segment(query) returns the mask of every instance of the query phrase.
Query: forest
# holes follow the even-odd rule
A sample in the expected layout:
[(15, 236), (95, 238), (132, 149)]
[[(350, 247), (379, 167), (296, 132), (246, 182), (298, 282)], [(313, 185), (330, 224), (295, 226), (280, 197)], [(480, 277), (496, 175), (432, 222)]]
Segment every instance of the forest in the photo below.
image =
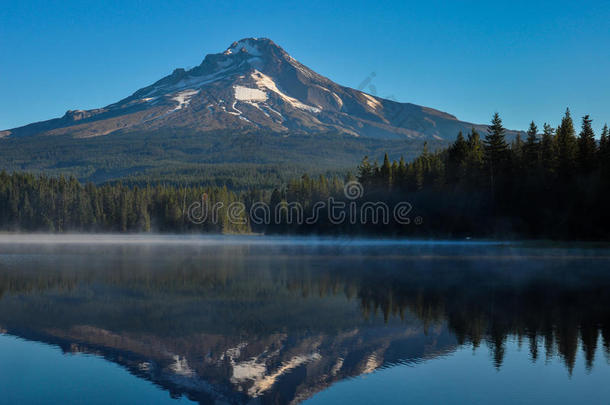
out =
[[(151, 131), (120, 132), (98, 137), (77, 138), (61, 135), (34, 137), (29, 136), (0, 138), (0, 168), (12, 172), (24, 172), (54, 176), (74, 177), (82, 183), (93, 182), (97, 184), (120, 181), (129, 186), (161, 183), (171, 185), (208, 186), (226, 186), (236, 191), (243, 191), (253, 187), (272, 189), (304, 174), (332, 176), (349, 170), (365, 155), (382, 157), (384, 152), (409, 159), (416, 157), (421, 150), (421, 141), (407, 139), (373, 139), (338, 133), (319, 133), (314, 135), (298, 133), (286, 135), (261, 131), (255, 132), (249, 131), (213, 130), (203, 132), (183, 129), (160, 129)], [(442, 141), (433, 141), (432, 148), (442, 147)]]
[(465, 137), (459, 133), (456, 142), (447, 149), (432, 154), (426, 150), (411, 163), (384, 161), (382, 165), (371, 164), (365, 159), (359, 168), (359, 179), (370, 193), (367, 198), (394, 199), (408, 199), (427, 221), (427, 229), (437, 233), (445, 233), (449, 236), (464, 235), (514, 235), (543, 238), (607, 239), (610, 235), (610, 216), (608, 210), (610, 203), (610, 147), (608, 126), (604, 126), (598, 142), (595, 137), (590, 116), (583, 116), (578, 136), (569, 109), (556, 129), (544, 123), (541, 135), (534, 121), (530, 124), (526, 139), (522, 139), (518, 136), (509, 144), (505, 138), (502, 122), (498, 114), (494, 115), (487, 133), (483, 138), (474, 130)]
[(83, 232), (182, 232), (195, 231), (200, 232), (231, 233), (247, 232), (248, 228), (237, 221), (229, 222), (221, 211), (215, 223), (194, 224), (184, 215), (186, 202), (199, 200), (204, 193), (212, 204), (221, 201), (228, 204), (239, 199), (238, 195), (224, 187), (182, 187), (161, 185), (142, 187), (129, 187), (120, 183), (97, 186), (92, 183), (82, 185), (74, 178), (38, 176), (25, 173), (8, 174), (3, 171), (0, 175), (0, 222), (4, 230), (18, 231)]
[[(234, 183), (209, 177), (183, 186), (162, 178), (115, 180), (102, 184), (82, 183), (72, 176), (40, 175), (17, 171), (0, 173), (0, 229), (16, 231), (168, 232), (350, 234), (411, 235), (430, 237), (522, 237), (533, 238), (607, 240), (610, 236), (610, 135), (606, 125), (597, 141), (589, 115), (583, 117), (578, 133), (568, 109), (556, 129), (544, 123), (541, 130), (532, 122), (525, 138), (507, 139), (500, 115), (495, 114), (485, 135), (473, 129), (467, 134), (458, 133), (456, 141), (447, 148), (432, 150), (425, 143), (420, 155), (411, 160), (390, 160), (387, 152), (381, 164), (366, 157), (353, 172), (304, 174), (283, 182), (278, 174), (274, 188), (268, 181), (246, 187), (244, 182), (233, 188)], [(358, 211), (368, 204), (382, 203), (391, 208), (402, 202), (410, 207), (407, 220), (392, 217), (382, 221), (334, 221), (329, 210), (319, 208), (317, 203), (331, 200)], [(194, 221), (188, 209), (200, 202), (208, 208), (218, 206), (217, 217)], [(271, 219), (263, 223), (252, 220), (251, 213), (257, 203), (266, 204)], [(363, 191), (355, 197), (346, 194), (344, 186), (357, 180)], [(250, 181), (267, 177), (258, 173)], [(301, 210), (298, 216), (290, 215), (293, 209)], [(237, 203), (239, 207), (231, 212), (227, 209)]]
[[(514, 237), (595, 240), (607, 240), (610, 236), (610, 146), (608, 126), (604, 126), (598, 141), (595, 136), (590, 116), (584, 116), (578, 134), (568, 109), (556, 129), (545, 123), (540, 132), (535, 122), (531, 123), (525, 139), (519, 136), (507, 141), (500, 116), (495, 113), (486, 134), (480, 134), (474, 129), (467, 135), (460, 133), (454, 143), (447, 148), (431, 152), (424, 143), (422, 154), (410, 162), (390, 160), (387, 153), (381, 165), (365, 157), (357, 169), (357, 179), (363, 186), (364, 194), (357, 202), (359, 207), (368, 202), (384, 202), (390, 207), (406, 200), (412, 207), (412, 218), (421, 220), (408, 223), (394, 221), (374, 223), (368, 222), (333, 224), (324, 216), (314, 224), (286, 224), (272, 226), (268, 231), (297, 232), (367, 233), (393, 235), (415, 235), (431, 237)], [(299, 201), (309, 211), (314, 202), (324, 198), (328, 193), (327, 179), (321, 178), (313, 180), (304, 175), (300, 180), (289, 183), (285, 190), (275, 190), (276, 200)], [(334, 189), (336, 199), (344, 197)]]

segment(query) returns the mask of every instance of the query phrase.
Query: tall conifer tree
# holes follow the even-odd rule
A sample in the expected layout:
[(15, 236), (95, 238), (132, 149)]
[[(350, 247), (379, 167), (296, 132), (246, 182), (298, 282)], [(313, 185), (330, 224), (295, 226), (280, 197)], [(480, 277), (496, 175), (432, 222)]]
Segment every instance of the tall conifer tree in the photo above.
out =
[(492, 195), (495, 193), (495, 188), (497, 181), (498, 175), (502, 172), (505, 167), (508, 151), (508, 146), (505, 139), (505, 130), (502, 124), (502, 121), (498, 113), (495, 113), (488, 128), (484, 143), (485, 147), (485, 161), (489, 172)]
[(558, 127), (556, 137), (558, 158), (559, 176), (564, 179), (571, 177), (576, 164), (577, 144), (573, 122), (569, 109), (567, 109), (560, 126)]
[(526, 140), (524, 157), (525, 159), (526, 167), (530, 169), (537, 167), (539, 161), (540, 155), (540, 145), (537, 134), (538, 130), (536, 125), (533, 120), (530, 124), (527, 134), (527, 140)]
[(594, 170), (596, 166), (597, 148), (594, 132), (592, 128), (592, 121), (588, 115), (585, 115), (582, 120), (582, 129), (579, 135), (578, 142), (578, 155), (577, 153), (579, 167), (581, 171), (588, 173)]

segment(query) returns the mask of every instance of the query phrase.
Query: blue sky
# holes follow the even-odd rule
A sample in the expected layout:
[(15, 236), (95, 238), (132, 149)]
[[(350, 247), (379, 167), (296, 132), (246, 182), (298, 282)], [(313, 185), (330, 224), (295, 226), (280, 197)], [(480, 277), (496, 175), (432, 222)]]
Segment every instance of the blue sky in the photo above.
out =
[(372, 83), (378, 96), (392, 96), (399, 101), (416, 103), (449, 112), (466, 121), (486, 124), (494, 111), (499, 111), (507, 127), (522, 130), (532, 120), (557, 124), (567, 106), (577, 119), (586, 113), (591, 115), (598, 131), (606, 120), (610, 123), (610, 1), (604, 1), (459, 1), (444, 2), (436, 1), (298, 1), (141, 1), (3, 0), (0, 11), (0, 130), (63, 115), (67, 109), (86, 109), (104, 106), (120, 99), (170, 73), (174, 68), (197, 66), (206, 54), (221, 52), (234, 41), (246, 37), (269, 37), (303, 63), (340, 84), (356, 87), (374, 71)]

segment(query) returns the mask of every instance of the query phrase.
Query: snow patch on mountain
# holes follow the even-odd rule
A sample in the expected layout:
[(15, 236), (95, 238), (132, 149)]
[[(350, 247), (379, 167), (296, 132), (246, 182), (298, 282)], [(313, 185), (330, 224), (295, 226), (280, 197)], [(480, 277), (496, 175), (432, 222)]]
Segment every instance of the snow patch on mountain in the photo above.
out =
[(285, 94), (281, 91), (273, 80), (273, 79), (257, 70), (255, 70), (251, 75), (259, 87), (265, 88), (275, 93), (280, 96), (283, 100), (293, 106), (293, 107), (315, 113), (321, 112), (320, 108), (312, 106), (302, 103), (298, 100)]
[(362, 93), (362, 94), (365, 98), (367, 105), (374, 110), (376, 110), (381, 107), (381, 104), (376, 98), (365, 93)]
[(336, 93), (332, 92), (332, 95), (336, 101), (340, 110), (343, 106), (343, 101)]
[(254, 88), (250, 88), (242, 86), (237, 85), (233, 87), (234, 91), (234, 95), (237, 100), (244, 101), (267, 101), (267, 93), (259, 89)]
[(166, 94), (169, 92), (186, 89), (199, 88), (205, 85), (218, 81), (227, 77), (227, 73), (231, 72), (235, 68), (232, 66), (219, 70), (213, 74), (198, 76), (189, 76), (172, 85), (155, 86), (142, 96), (144, 98), (149, 98), (158, 95)]
[(284, 121), (284, 118), (282, 114), (268, 105), (266, 104), (262, 105), (269, 111), (274, 113), (275, 114), (279, 117), (281, 121)]
[(254, 42), (254, 45), (250, 39), (243, 39), (232, 44), (225, 52), (225, 54), (235, 54), (239, 52), (246, 52), (251, 55), (256, 56), (260, 56), (261, 52)]
[(242, 115), (242, 112), (236, 108), (237, 99), (232, 103), (231, 108), (234, 111), (227, 111), (228, 113), (233, 115), (240, 116)]
[(182, 109), (188, 106), (190, 102), (191, 97), (192, 97), (198, 93), (199, 93), (199, 90), (191, 90), (193, 89), (189, 90), (182, 91), (178, 93), (173, 97), (171, 99), (177, 102), (178, 102), (178, 105), (171, 111), (174, 111)]
[(261, 107), (258, 103), (250, 101), (243, 101), (243, 103), (247, 104), (259, 110), (266, 116), (270, 118), (271, 118), (269, 114), (263, 109)]
[(225, 112), (232, 115), (236, 116), (240, 119), (247, 122), (252, 123), (249, 119), (244, 116), (243, 117), (243, 112), (236, 107), (238, 100), (234, 100), (231, 106), (232, 111), (228, 111), (224, 106), (222, 107)]

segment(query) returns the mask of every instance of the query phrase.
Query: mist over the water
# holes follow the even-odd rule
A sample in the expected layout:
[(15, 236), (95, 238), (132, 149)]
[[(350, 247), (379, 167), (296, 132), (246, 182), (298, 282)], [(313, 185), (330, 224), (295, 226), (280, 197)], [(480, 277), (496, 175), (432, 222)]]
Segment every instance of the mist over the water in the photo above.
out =
[[(44, 362), (30, 376), (45, 381), (46, 362), (29, 354), (28, 345), (40, 342), (75, 356), (92, 355), (160, 388), (158, 392), (140, 393), (136, 395), (170, 395), (205, 403), (289, 402), (309, 398), (327, 403), (338, 393), (332, 387), (325, 396), (315, 394), (348, 380), (350, 393), (365, 388), (393, 404), (411, 398), (434, 381), (454, 393), (456, 403), (468, 402), (470, 389), (461, 391), (451, 383), (466, 372), (493, 388), (480, 393), (484, 399), (515, 398), (507, 381), (516, 381), (526, 389), (535, 389), (536, 373), (551, 372), (547, 397), (557, 403), (569, 403), (578, 395), (588, 399), (591, 384), (610, 374), (609, 276), (610, 249), (593, 244), (568, 245), (544, 242), (449, 241), (247, 236), (38, 234), (0, 234), (0, 332), (24, 340), (22, 345), (5, 338), (2, 345), (21, 351), (32, 362)], [(412, 368), (423, 371), (440, 367), (445, 373), (415, 386), (395, 386), (387, 398), (379, 392), (387, 380), (362, 376), (388, 376), (387, 369), (400, 376)], [(35, 395), (38, 391), (13, 380), (12, 395)], [(70, 401), (70, 391), (59, 382), (53, 394), (58, 402)], [(8, 362), (0, 363), (0, 373), (18, 372), (18, 367)], [(95, 384), (79, 379), (82, 392), (94, 392)], [(355, 403), (371, 402), (371, 396), (363, 394)], [(442, 392), (433, 390), (427, 393), (429, 399)], [(519, 372), (514, 374), (514, 362), (519, 361)], [(475, 359), (464, 363), (464, 353)], [(73, 367), (62, 361), (67, 372)], [(600, 398), (610, 398), (602, 389)], [(98, 366), (82, 365), (89, 371)]]

